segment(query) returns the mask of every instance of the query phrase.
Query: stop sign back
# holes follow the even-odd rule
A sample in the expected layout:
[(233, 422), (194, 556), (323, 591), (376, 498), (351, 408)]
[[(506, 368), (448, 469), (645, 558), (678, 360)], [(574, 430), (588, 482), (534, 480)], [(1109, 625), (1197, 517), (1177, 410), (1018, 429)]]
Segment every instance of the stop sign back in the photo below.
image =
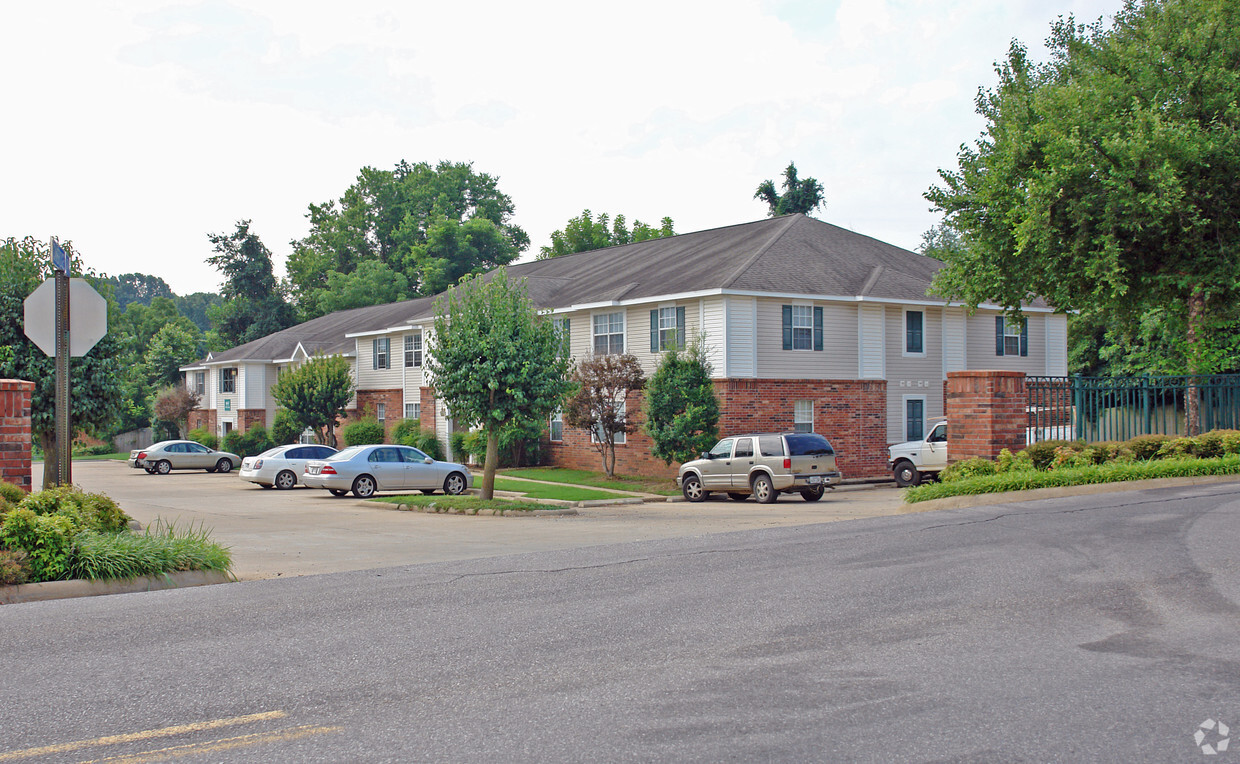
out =
[[(71, 356), (84, 356), (107, 332), (107, 304), (103, 297), (84, 279), (72, 278), (70, 282), (70, 316), (69, 339)], [(24, 333), (48, 356), (55, 356), (55, 278), (48, 278), (33, 291), (24, 302)]]

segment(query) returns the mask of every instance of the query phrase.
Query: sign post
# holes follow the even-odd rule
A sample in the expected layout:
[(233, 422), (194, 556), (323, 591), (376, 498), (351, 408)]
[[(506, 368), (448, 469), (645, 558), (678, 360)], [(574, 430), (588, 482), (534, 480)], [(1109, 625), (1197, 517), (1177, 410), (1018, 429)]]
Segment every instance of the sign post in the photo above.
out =
[(70, 362), (69, 341), (70, 319), (69, 268), (68, 257), (54, 237), (50, 241), (55, 277), (55, 430), (57, 442), (58, 466), (56, 485), (71, 485), (71, 443), (72, 437), (70, 399)]

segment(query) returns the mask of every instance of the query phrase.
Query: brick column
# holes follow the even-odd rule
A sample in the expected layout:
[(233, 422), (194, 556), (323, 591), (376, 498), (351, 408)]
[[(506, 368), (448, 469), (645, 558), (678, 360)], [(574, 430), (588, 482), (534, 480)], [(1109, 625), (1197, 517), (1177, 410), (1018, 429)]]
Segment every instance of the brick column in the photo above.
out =
[(31, 453), (32, 443), (31, 420), (31, 398), (34, 388), (33, 382), (3, 378), (0, 382), (0, 480), (15, 484), (29, 492), (32, 488), (31, 477)]
[(949, 421), (949, 461), (954, 462), (976, 457), (995, 459), (1003, 448), (1015, 451), (1025, 448), (1027, 426), (1025, 376), (1022, 372), (988, 370), (947, 372), (946, 415)]

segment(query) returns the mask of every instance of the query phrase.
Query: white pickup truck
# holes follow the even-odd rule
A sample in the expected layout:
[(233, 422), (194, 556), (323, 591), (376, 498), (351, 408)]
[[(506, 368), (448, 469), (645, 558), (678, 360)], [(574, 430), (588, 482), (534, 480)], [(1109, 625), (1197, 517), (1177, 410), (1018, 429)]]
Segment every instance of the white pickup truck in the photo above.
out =
[(932, 477), (947, 466), (947, 421), (943, 420), (935, 424), (922, 440), (901, 443), (889, 447), (889, 466), (892, 470), (897, 485), (901, 487), (915, 486), (919, 484), (927, 477)]

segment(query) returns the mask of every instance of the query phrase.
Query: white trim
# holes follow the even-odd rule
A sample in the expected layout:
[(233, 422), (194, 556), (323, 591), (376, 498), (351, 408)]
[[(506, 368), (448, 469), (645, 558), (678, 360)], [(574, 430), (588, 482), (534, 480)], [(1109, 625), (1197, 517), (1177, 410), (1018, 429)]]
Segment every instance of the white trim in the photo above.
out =
[[(590, 355), (595, 353), (595, 337), (596, 337), (594, 320), (596, 316), (602, 315), (607, 316), (618, 314), (621, 316), (622, 353), (627, 353), (629, 346), (629, 333), (627, 309), (601, 310), (591, 313), (589, 317), (591, 331), (589, 337), (590, 339), (589, 350)], [(609, 323), (609, 331), (607, 337), (615, 333), (610, 331), (610, 320)], [(610, 339), (609, 341), (609, 353), (610, 351)]]
[[(920, 306), (910, 307), (906, 305), (903, 309), (901, 329), (901, 353), (902, 357), (911, 358), (927, 358), (927, 324), (928, 324), (926, 312)], [(922, 350), (919, 352), (912, 352), (908, 351), (908, 314), (911, 312), (919, 312), (922, 317)]]
[(405, 325), (390, 327), (382, 329), (366, 331), (362, 332), (346, 333), (344, 338), (352, 338), (373, 336), (387, 334), (404, 331), (412, 330), (415, 326), (420, 328), (421, 324), (414, 324), (410, 323)]
[[(936, 307), (968, 307), (959, 302), (924, 299), (903, 299), (866, 296), (852, 296), (821, 294), (789, 293), (723, 288), (715, 288), (691, 292), (656, 295), (619, 300), (592, 302), (546, 309), (553, 314), (570, 313), (579, 311), (632, 306), (655, 303), (696, 299), (706, 297), (732, 295), (736, 296), (819, 302), (891, 304)], [(1022, 305), (1021, 311), (1032, 313), (1054, 313), (1056, 309)], [(977, 310), (990, 310), (1003, 311), (1004, 307), (989, 303), (982, 303), (977, 306)]]
[[(790, 326), (791, 334), (791, 352), (814, 352), (814, 311), (816, 306), (811, 302), (807, 302), (803, 301), (791, 303), (791, 322)], [(796, 343), (796, 331), (798, 327), (796, 320), (797, 310), (798, 307), (804, 308), (809, 307), (809, 346), (805, 348), (797, 348)], [(824, 325), (823, 331), (825, 335), (826, 328)]]

